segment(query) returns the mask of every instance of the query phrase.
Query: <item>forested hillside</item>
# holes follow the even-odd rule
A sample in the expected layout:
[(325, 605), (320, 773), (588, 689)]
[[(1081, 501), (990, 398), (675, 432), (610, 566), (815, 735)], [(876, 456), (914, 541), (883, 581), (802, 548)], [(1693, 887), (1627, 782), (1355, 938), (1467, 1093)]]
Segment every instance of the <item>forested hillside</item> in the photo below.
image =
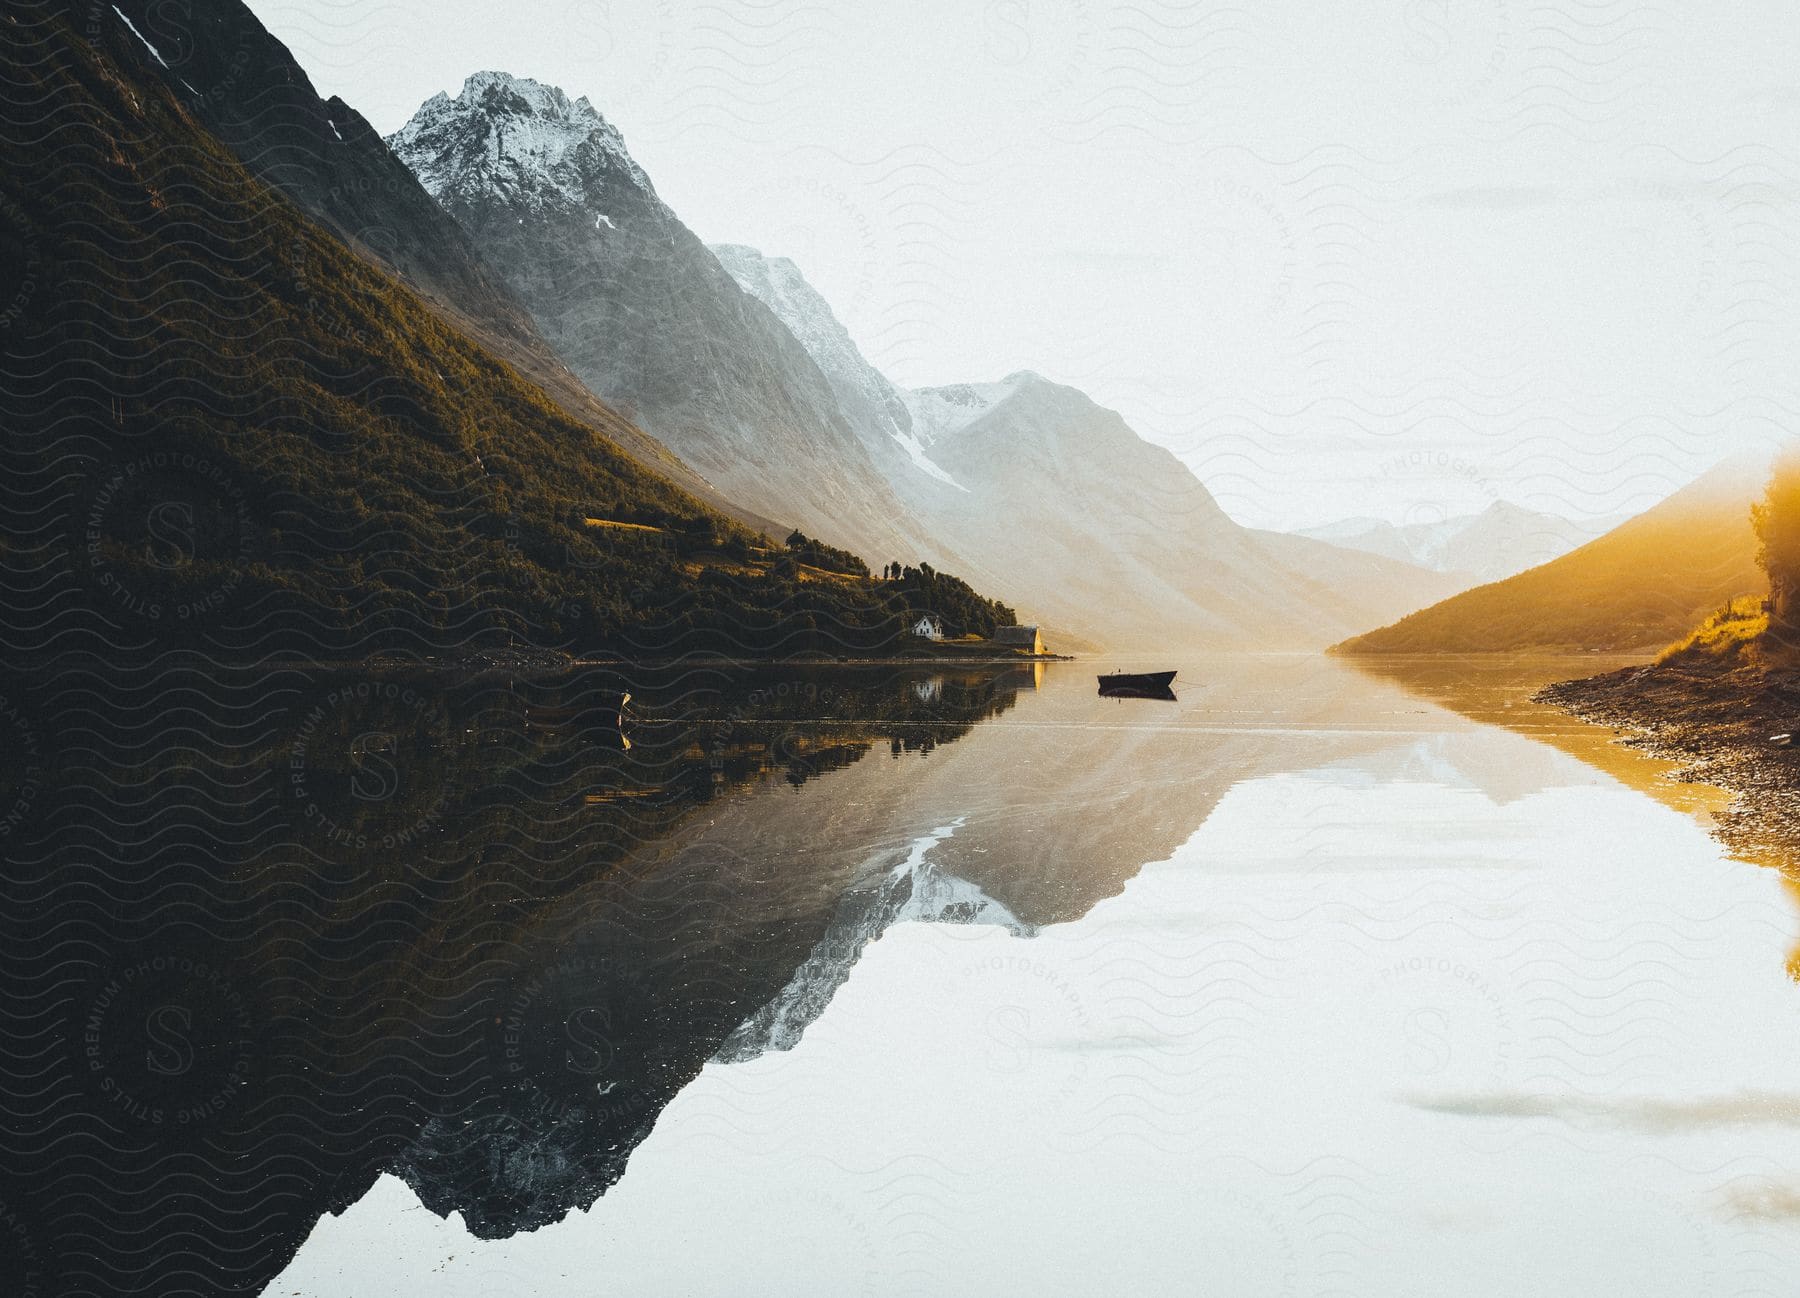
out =
[(806, 581), (758, 536), (689, 495), (562, 410), (370, 259), (358, 255), (254, 177), (149, 70), (161, 57), (114, 14), (54, 6), (8, 22), (23, 55), (7, 66), (3, 201), (10, 261), (21, 267), (0, 341), (0, 399), (9, 415), (0, 497), (11, 523), (0, 543), (7, 656), (167, 648), (325, 656), (537, 645), (589, 652), (880, 650), (898, 646), (918, 593), (897, 583)]

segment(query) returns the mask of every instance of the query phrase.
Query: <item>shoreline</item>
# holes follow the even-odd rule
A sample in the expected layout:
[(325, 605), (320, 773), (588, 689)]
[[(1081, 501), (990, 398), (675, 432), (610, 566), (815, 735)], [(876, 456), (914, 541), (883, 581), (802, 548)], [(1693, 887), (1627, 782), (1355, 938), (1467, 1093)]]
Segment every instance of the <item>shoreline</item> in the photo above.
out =
[(996, 655), (992, 653), (910, 655), (875, 657), (802, 656), (756, 657), (698, 654), (664, 658), (642, 658), (607, 656), (578, 656), (522, 651), (515, 655), (505, 652), (454, 658), (422, 659), (367, 659), (336, 665), (383, 670), (422, 668), (447, 671), (487, 670), (556, 671), (598, 667), (659, 669), (674, 667), (749, 669), (768, 667), (833, 668), (837, 667), (1010, 666), (1076, 661), (1069, 655)]
[(1584, 721), (1623, 732), (1621, 743), (1680, 765), (1671, 777), (1682, 782), (1710, 784), (1732, 794), (1731, 806), (1717, 820), (1716, 835), (1729, 849), (1759, 862), (1800, 866), (1800, 748), (1771, 746), (1768, 737), (1800, 728), (1800, 673), (1759, 663), (1728, 662), (1715, 659), (1679, 659), (1666, 664), (1638, 666), (1547, 686), (1532, 697)]
[(574, 671), (587, 668), (698, 669), (751, 669), (771, 667), (836, 668), (841, 667), (1022, 666), (1079, 661), (1078, 656), (1067, 654), (998, 654), (992, 651), (848, 657), (827, 655), (760, 657), (698, 653), (664, 657), (578, 656), (547, 649), (514, 649), (441, 656), (375, 656), (341, 659), (313, 659), (281, 656), (233, 661), (189, 650), (175, 650), (123, 660), (88, 654), (67, 654), (42, 661), (5, 663), (8, 671), (21, 676), (46, 671), (81, 671), (134, 670), (175, 666), (209, 667), (231, 671), (266, 669), (270, 670), (467, 673), (508, 672), (519, 674)]

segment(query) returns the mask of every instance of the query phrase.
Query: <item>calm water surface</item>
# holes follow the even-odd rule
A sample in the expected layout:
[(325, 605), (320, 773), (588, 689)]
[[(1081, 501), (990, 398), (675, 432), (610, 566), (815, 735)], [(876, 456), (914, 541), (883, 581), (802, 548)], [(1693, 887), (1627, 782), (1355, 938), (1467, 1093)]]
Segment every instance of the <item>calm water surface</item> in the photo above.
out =
[[(1016, 674), (1001, 688), (920, 672), (879, 687), (857, 718), (834, 706), (830, 675), (798, 678), (776, 722), (718, 709), (727, 742), (775, 724), (781, 761), (732, 774), (728, 791), (649, 829), (612, 870), (533, 913), (530, 959), (487, 992), (493, 1026), (470, 1068), (516, 1085), (488, 1108), (439, 1107), (400, 1160), (318, 1225), (268, 1291), (285, 1295), (803, 1295), (1193, 1293), (1228, 1295), (1740, 1295), (1789, 1292), (1800, 1259), (1800, 995), (1787, 970), (1800, 925), (1779, 872), (1728, 859), (1705, 829), (1720, 801), (1586, 727), (1526, 702), (1531, 685), (1609, 666), (1592, 659), (1367, 673), (1315, 658), (1190, 663), (1173, 704), (1097, 698), (1090, 663)], [(635, 754), (704, 755), (707, 742), (662, 752), (653, 697), (629, 729)], [(461, 992), (412, 989), (398, 976), (391, 993), (464, 1013)], [(627, 781), (582, 801), (602, 817), (634, 804)]]

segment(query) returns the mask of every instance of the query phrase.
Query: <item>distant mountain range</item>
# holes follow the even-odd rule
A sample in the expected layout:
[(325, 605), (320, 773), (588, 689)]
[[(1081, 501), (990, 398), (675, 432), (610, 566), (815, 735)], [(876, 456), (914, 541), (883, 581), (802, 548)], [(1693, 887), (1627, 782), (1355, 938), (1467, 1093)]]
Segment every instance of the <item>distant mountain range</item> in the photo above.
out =
[(1448, 653), (1564, 649), (1628, 651), (1660, 647), (1683, 636), (1714, 610), (1739, 595), (1766, 593), (1768, 580), (1757, 561), (1758, 543), (1749, 517), (1752, 504), (1761, 497), (1769, 475), (1768, 460), (1751, 456), (1727, 460), (1663, 502), (1566, 555), (1509, 578), (1462, 593), (1383, 628), (1352, 638), (1337, 648), (1346, 653)]
[(1559, 516), (1528, 510), (1505, 501), (1496, 501), (1483, 511), (1425, 523), (1398, 525), (1375, 518), (1351, 518), (1316, 528), (1302, 529), (1296, 534), (1426, 567), (1438, 572), (1464, 574), (1482, 582), (1497, 581), (1554, 559), (1618, 526), (1622, 517), (1580, 523)]
[(662, 200), (616, 130), (588, 101), (534, 80), (493, 71), (471, 75), (455, 96), (435, 95), (387, 142), (529, 311), (537, 328), (575, 374), (662, 442), (725, 500), (858, 552), (875, 567), (918, 553), (983, 585), (1078, 644), (1313, 647), (1438, 598), (1464, 583), (1412, 563), (1245, 529), (1232, 522), (1185, 466), (1076, 391), (1025, 373), (994, 383), (904, 392), (869, 364), (829, 307), (792, 262), (734, 245), (706, 249)]
[(1420, 606), (1466, 585), (1466, 581), (1412, 564), (1300, 538), (1250, 530), (1231, 520), (1186, 465), (1079, 391), (1025, 370), (995, 381), (905, 391), (868, 363), (828, 304), (791, 261), (730, 244), (712, 249), (727, 271), (774, 312), (824, 373), (850, 423), (902, 502), (932, 538), (953, 550), (971, 577), (1045, 622), (1117, 648), (1192, 644), (1246, 647), (1317, 648), (1348, 631)]
[[(767, 557), (744, 564), (759, 530), (779, 542), (792, 527), (859, 554), (872, 566), (923, 561), (969, 578), (1076, 645), (1316, 648), (1440, 600), (1480, 578), (1572, 543), (1565, 524), (1501, 506), (1436, 533), (1358, 525), (1293, 536), (1241, 527), (1181, 461), (1079, 391), (1025, 370), (997, 380), (907, 391), (879, 373), (793, 262), (738, 245), (706, 248), (663, 201), (617, 131), (588, 101), (531, 79), (484, 71), (428, 101), (384, 143), (349, 104), (319, 97), (287, 52), (237, 0), (194, 0), (180, 22), (151, 0), (126, 0), (117, 11), (132, 40), (119, 48), (224, 145), (243, 168), (402, 289), (385, 309), (392, 331), (334, 320), (306, 348), (327, 356), (367, 332), (395, 350), (355, 360), (426, 387), (369, 410), (385, 431), (427, 410), (438, 446), (475, 475), (455, 486), (507, 524), (506, 551), (529, 565), (543, 601), (523, 622), (544, 621), (558, 642), (589, 642), (634, 618), (617, 580), (660, 592), (679, 569), (694, 586), (679, 602), (659, 594), (664, 625), (725, 625), (784, 595), (775, 587), (725, 592), (721, 583), (767, 579)], [(874, 632), (886, 605), (832, 605), (815, 581), (786, 615)], [(593, 532), (594, 520), (681, 531), (672, 565), (644, 550), (608, 568), (625, 534)], [(480, 378), (419, 365), (439, 327), (474, 343)], [(555, 409), (512, 442), (521, 397), (475, 418), (514, 382)], [(645, 485), (588, 491), (581, 483), (609, 447)], [(390, 485), (373, 467), (333, 487), (332, 506), (357, 517), (354, 496)], [(442, 592), (467, 583), (415, 580), (398, 564), (394, 590), (435, 588), (420, 622), (444, 622)], [(465, 553), (461, 540), (442, 536), (425, 551)], [(349, 276), (330, 253), (312, 275)], [(521, 533), (515, 513), (527, 503), (537, 521)], [(729, 538), (739, 555), (721, 564), (717, 548)], [(438, 508), (432, 527), (461, 516)], [(504, 458), (517, 447), (531, 467)]]

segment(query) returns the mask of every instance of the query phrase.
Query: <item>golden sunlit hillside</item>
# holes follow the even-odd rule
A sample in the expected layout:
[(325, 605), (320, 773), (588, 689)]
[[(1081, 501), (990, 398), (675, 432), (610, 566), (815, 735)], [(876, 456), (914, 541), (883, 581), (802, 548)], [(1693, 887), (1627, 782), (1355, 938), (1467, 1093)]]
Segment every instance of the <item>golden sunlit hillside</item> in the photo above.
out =
[(1765, 594), (1769, 583), (1758, 563), (1758, 540), (1751, 521), (1751, 506), (1761, 495), (1768, 469), (1761, 461), (1735, 459), (1722, 464), (1654, 508), (1567, 555), (1506, 580), (1479, 587), (1419, 611), (1394, 624), (1341, 643), (1334, 651), (1355, 654), (1404, 653), (1457, 653), (1551, 649), (1619, 651), (1663, 647), (1686, 636), (1710, 614), (1739, 596)]

